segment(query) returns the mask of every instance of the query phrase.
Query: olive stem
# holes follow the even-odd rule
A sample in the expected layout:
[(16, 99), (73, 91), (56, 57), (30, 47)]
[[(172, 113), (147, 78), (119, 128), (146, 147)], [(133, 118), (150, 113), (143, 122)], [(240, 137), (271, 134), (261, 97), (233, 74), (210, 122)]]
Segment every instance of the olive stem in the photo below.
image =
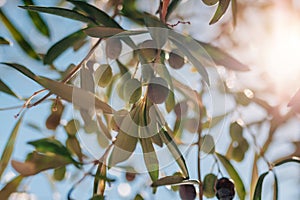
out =
[(202, 200), (203, 198), (203, 184), (201, 178), (201, 154), (200, 149), (201, 151), (201, 145), (202, 125), (202, 117), (204, 107), (203, 106), (201, 96), (195, 91), (194, 91), (197, 98), (196, 100), (199, 108), (199, 123), (197, 132), (198, 134), (198, 141), (197, 145), (198, 145), (197, 163), (199, 186), (199, 200)]

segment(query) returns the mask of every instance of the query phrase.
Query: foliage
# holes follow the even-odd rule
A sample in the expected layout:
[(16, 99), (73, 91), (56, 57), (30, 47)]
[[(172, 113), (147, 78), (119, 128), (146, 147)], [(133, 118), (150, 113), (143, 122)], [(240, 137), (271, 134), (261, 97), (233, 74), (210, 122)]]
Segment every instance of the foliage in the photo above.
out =
[[(11, 159), (17, 137), (24, 115), (20, 116), (3, 150), (0, 165), (0, 178), (10, 164), (19, 174), (1, 189), (0, 196), (7, 198), (18, 189), (20, 184), (31, 177), (40, 173), (53, 172), (53, 180), (60, 181), (66, 179), (66, 174), (79, 170), (84, 172), (83, 177), (74, 183), (68, 193), (68, 199), (72, 199), (71, 194), (81, 182), (89, 177), (93, 177), (93, 189), (89, 199), (105, 199), (107, 188), (115, 183), (109, 172), (115, 168), (120, 168), (135, 176), (126, 176), (128, 182), (143, 174), (136, 171), (134, 165), (130, 167), (131, 160), (140, 149), (143, 158), (138, 163), (142, 163), (151, 180), (154, 194), (158, 187), (171, 186), (174, 192), (179, 191), (181, 197), (194, 199), (196, 195), (195, 185), (198, 191), (199, 199), (216, 197), (216, 181), (226, 173), (233, 180), (238, 198), (244, 200), (249, 190), (251, 199), (262, 199), (264, 178), (272, 171), (275, 179), (274, 199), (278, 199), (278, 179), (274, 171), (278, 166), (291, 162), (299, 163), (298, 155), (289, 155), (282, 160), (271, 162), (267, 160), (265, 154), (274, 140), (274, 134), (287, 121), (294, 118), (298, 111), (299, 93), (290, 101), (291, 110), (287, 113), (281, 115), (279, 106), (272, 106), (250, 90), (232, 91), (223, 77), (217, 77), (217, 85), (211, 75), (211, 71), (216, 72), (218, 68), (223, 68), (227, 71), (238, 73), (249, 71), (249, 67), (230, 55), (227, 51), (204, 41), (198, 41), (191, 37), (174, 31), (174, 27), (187, 24), (181, 21), (176, 24), (169, 24), (168, 19), (180, 8), (181, 0), (161, 0), (157, 13), (143, 12), (139, 7), (136, 0), (110, 0), (105, 10), (101, 9), (95, 0), (90, 2), (70, 0), (62, 1), (62, 5), (50, 7), (34, 5), (32, 1), (23, 0), (25, 6), (18, 6), (28, 13), (29, 19), (40, 34), (50, 38), (53, 31), (47, 24), (47, 14), (70, 19), (80, 23), (80, 27), (75, 31), (55, 42), (44, 54), (26, 39), (31, 36), (22, 34), (5, 12), (5, 7), (0, 9), (0, 19), (16, 42), (28, 56), (36, 60), (39, 65), (44, 64), (61, 76), (57, 79), (37, 75), (19, 59), (13, 62), (1, 61), (1, 67), (12, 68), (39, 85), (42, 89), (28, 98), (22, 99), (9, 85), (7, 81), (0, 79), (0, 92), (25, 102), (21, 109), (29, 109), (40, 104), (53, 96), (50, 113), (45, 122), (44, 131), (52, 131), (52, 136), (26, 142), (34, 148), (23, 162)], [(218, 115), (211, 114), (205, 96), (210, 94), (210, 89), (232, 97), (235, 107)], [(234, 0), (202, 0), (205, 5), (212, 6), (217, 4), (215, 13), (209, 23), (211, 25), (220, 21), (231, 5), (234, 25), (236, 25), (238, 2)], [(264, 119), (247, 124), (242, 119), (239, 111), (250, 105), (256, 105), (268, 113)], [(65, 53), (70, 47), (75, 51), (88, 51), (78, 64), (70, 63), (66, 69), (62, 71), (56, 66), (58, 58), (68, 59)], [(244, 161), (248, 152), (254, 154), (253, 170), (251, 188), (246, 188), (239, 163)], [(104, 150), (101, 156), (95, 159), (89, 153), (89, 147), (85, 148), (78, 132), (84, 132), (83, 136), (93, 135), (97, 139), (99, 147)], [(230, 120), (229, 129), (221, 130), (231, 140), (226, 152), (218, 152), (218, 146), (222, 144), (217, 135), (213, 134), (214, 128), (223, 124)], [(190, 164), (182, 150), (184, 146), (197, 149), (197, 167), (198, 177), (190, 177)], [(261, 146), (257, 142), (256, 134), (252, 133), (252, 127), (261, 126), (265, 124), (270, 126), (266, 140)], [(177, 165), (174, 175), (164, 169), (163, 162), (159, 151), (165, 151)], [(193, 76), (198, 78), (197, 87), (188, 85), (188, 78), (183, 70), (191, 67)], [(258, 160), (264, 160), (270, 169), (258, 177)], [(200, 167), (205, 165), (203, 154), (213, 161), (212, 171), (205, 171)], [(96, 50), (103, 44), (107, 44), (102, 55), (106, 63), (100, 63)], [(65, 123), (61, 122), (71, 105), (75, 114)], [(139, 29), (132, 30), (122, 23), (123, 19), (130, 23), (138, 24)], [(8, 39), (0, 37), (0, 45), (7, 45), (11, 43)], [(45, 91), (49, 92), (33, 103), (33, 98)], [(136, 193), (134, 199), (143, 199), (143, 194)], [(188, 143), (183, 139), (190, 136), (192, 142)], [(239, 116), (232, 121), (234, 114)], [(92, 166), (89, 171), (85, 166)], [(217, 173), (213, 172), (216, 165)]]

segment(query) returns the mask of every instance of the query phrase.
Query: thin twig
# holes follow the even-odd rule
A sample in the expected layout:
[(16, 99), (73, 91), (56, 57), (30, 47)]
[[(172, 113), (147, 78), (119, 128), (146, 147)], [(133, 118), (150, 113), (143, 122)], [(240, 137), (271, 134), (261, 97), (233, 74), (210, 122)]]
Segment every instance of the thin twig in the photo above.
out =
[[(81, 68), (84, 62), (89, 59), (89, 57), (93, 54), (95, 50), (98, 46), (100, 43), (102, 39), (100, 38), (93, 46), (91, 49), (81, 62), (74, 68), (71, 71), (61, 82), (63, 83), (67, 83)], [(27, 108), (33, 107), (39, 104), (53, 94), (50, 91), (49, 93), (36, 102), (32, 104), (29, 104), (28, 103)]]
[(203, 198), (203, 184), (201, 178), (201, 145), (202, 125), (203, 110), (204, 108), (202, 102), (201, 96), (195, 91), (194, 92), (195, 94), (197, 99), (197, 103), (199, 108), (199, 123), (197, 132), (198, 134), (198, 146), (197, 159), (197, 163), (199, 186), (199, 200), (202, 200)]

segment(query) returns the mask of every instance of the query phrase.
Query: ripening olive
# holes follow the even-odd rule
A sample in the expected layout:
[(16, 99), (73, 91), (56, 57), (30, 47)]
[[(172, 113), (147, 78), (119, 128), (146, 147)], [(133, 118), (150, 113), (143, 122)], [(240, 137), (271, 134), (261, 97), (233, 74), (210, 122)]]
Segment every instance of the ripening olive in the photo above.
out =
[(108, 58), (112, 59), (116, 59), (120, 56), (122, 49), (122, 44), (119, 38), (109, 38), (108, 40), (107, 38), (106, 45), (106, 54)]
[(169, 58), (168, 61), (170, 66), (175, 69), (179, 69), (183, 67), (184, 63), (184, 58), (182, 54), (177, 51), (173, 51), (169, 54)]
[(215, 186), (216, 196), (219, 199), (223, 199), (232, 200), (234, 198), (235, 192), (235, 187), (233, 182), (229, 179), (225, 177), (221, 177), (223, 178), (218, 179)]
[(151, 102), (155, 104), (159, 104), (163, 103), (166, 99), (169, 93), (168, 85), (166, 81), (163, 78), (159, 77), (155, 77), (153, 78), (152, 78), (148, 86), (148, 93), (147, 95)]
[(146, 40), (140, 44), (139, 47), (141, 49), (139, 49), (142, 55), (146, 60), (147, 62), (151, 62), (155, 60), (157, 54), (157, 50), (155, 42), (152, 40)]
[(196, 197), (196, 191), (194, 185), (190, 184), (186, 185), (180, 185), (179, 189), (179, 193), (182, 200), (194, 200)]

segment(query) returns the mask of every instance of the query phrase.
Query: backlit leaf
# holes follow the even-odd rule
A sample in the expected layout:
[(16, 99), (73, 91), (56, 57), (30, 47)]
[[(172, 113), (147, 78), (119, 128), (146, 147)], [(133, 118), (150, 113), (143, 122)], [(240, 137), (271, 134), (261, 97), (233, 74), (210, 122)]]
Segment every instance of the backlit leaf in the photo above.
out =
[(282, 166), (280, 165), (284, 164), (292, 162), (299, 163), (300, 165), (300, 157), (294, 157), (296, 156), (293, 157), (279, 161), (273, 164), (277, 167), (278, 166)]
[(10, 41), (0, 36), (0, 45), (10, 45)]
[(167, 185), (171, 185), (181, 183), (186, 179), (182, 176), (180, 175), (174, 175), (172, 176), (167, 176), (159, 179), (155, 181), (151, 184), (151, 187), (155, 187)]
[(221, 49), (210, 44), (198, 41), (197, 41), (205, 50), (206, 52), (215, 63), (216, 65), (220, 65), (223, 66), (228, 69), (239, 71), (248, 71), (249, 69), (249, 67), (247, 65), (243, 64)]
[(19, 98), (5, 83), (0, 79), (0, 91), (5, 93), (14, 97)]
[(113, 113), (113, 109), (106, 103), (101, 100), (94, 94), (90, 92), (83, 90), (80, 88), (62, 83), (45, 78), (43, 78), (39, 77), (38, 79), (37, 77), (37, 82), (41, 84), (43, 86), (48, 89), (53, 93), (70, 102), (77, 106), (86, 110), (89, 110), (94, 108), (98, 110), (102, 110), (105, 113), (111, 114)]
[(25, 52), (31, 57), (37, 60), (40, 60), (40, 58), (36, 52), (35, 52), (33, 48), (29, 43), (23, 36), (20, 32), (14, 25), (6, 16), (4, 12), (0, 9), (0, 18), (11, 34), (18, 44), (23, 50)]
[(83, 156), (84, 156), (82, 152), (80, 144), (78, 140), (75, 136), (70, 136), (66, 141), (66, 146), (67, 148), (70, 152), (75, 154), (78, 158), (81, 163), (83, 160)]
[(236, 188), (237, 193), (239, 197), (239, 199), (244, 200), (246, 195), (245, 190), (245, 188), (241, 178), (240, 177), (238, 173), (228, 159), (224, 156), (216, 152), (215, 153), (219, 160), (225, 168), (228, 173), (233, 181), (234, 181)]
[(109, 159), (109, 166), (115, 166), (115, 165), (128, 159), (132, 154), (136, 147), (137, 142), (137, 138), (130, 135), (121, 131), (118, 134), (116, 139), (114, 143), (114, 146)]
[(0, 162), (0, 179), (2, 175), (8, 164), (14, 149), (15, 145), (15, 141), (21, 124), (23, 117), (21, 116), (20, 118), (13, 129), (7, 142), (2, 154)]
[(35, 152), (33, 152), (25, 162), (21, 162), (14, 160), (12, 160), (12, 165), (15, 170), (23, 176), (29, 176), (34, 175), (42, 171), (48, 170), (49, 169), (53, 169), (64, 166), (73, 162), (69, 159), (63, 156), (59, 155), (50, 155), (42, 154)]
[(23, 179), (23, 177), (22, 176), (18, 176), (16, 177), (5, 185), (2, 189), (1, 188), (0, 195), (1, 199), (9, 199), (9, 197), (12, 193), (16, 192), (17, 189)]
[(219, 4), (217, 9), (213, 17), (209, 23), (210, 25), (216, 23), (225, 13), (230, 3), (230, 0), (219, 0)]
[(79, 30), (75, 32), (70, 34), (54, 44), (47, 52), (44, 58), (44, 64), (52, 64), (55, 59), (59, 56), (66, 50), (70, 47), (71, 47), (76, 43), (85, 39), (86, 37), (85, 33), (81, 30)]
[(107, 14), (101, 10), (94, 6), (82, 1), (68, 0), (70, 2), (76, 6), (79, 10), (83, 11), (85, 15), (97, 22), (97, 24), (102, 24), (105, 26), (110, 27), (121, 28), (121, 26), (112, 18)]
[(63, 167), (55, 168), (53, 174), (53, 178), (57, 181), (61, 181), (65, 178), (66, 168), (65, 166), (61, 166)]
[(152, 181), (156, 181), (158, 179), (159, 173), (159, 165), (155, 150), (154, 149), (152, 142), (150, 138), (140, 138), (140, 142), (142, 147), (144, 160), (146, 165), (147, 169)]
[(262, 191), (263, 181), (265, 177), (269, 172), (266, 172), (261, 175), (260, 176), (257, 182), (253, 198), (253, 200), (262, 200)]
[(114, 36), (118, 38), (131, 36), (136, 35), (143, 34), (147, 33), (147, 31), (139, 30), (133, 31), (129, 31), (119, 28), (106, 27), (102, 26), (97, 26), (99, 27), (92, 27), (84, 29), (84, 32), (88, 35), (92, 37), (101, 38), (106, 38)]
[(178, 33), (172, 31), (170, 32), (169, 33), (169, 38), (181, 51), (188, 59), (190, 61), (200, 74), (205, 82), (209, 85), (209, 79), (208, 74), (205, 68), (204, 69), (204, 64), (208, 64), (208, 66), (214, 65), (208, 60), (210, 59), (206, 58), (204, 58), (208, 56), (206, 52), (204, 50), (195, 40), (190, 37), (184, 36)]
[[(50, 33), (49, 29), (47, 25), (40, 15), (40, 14), (36, 12), (28, 11), (28, 13), (33, 23), (39, 32), (48, 37), (50, 37)], [(23, 2), (26, 6), (29, 5), (34, 5), (33, 1), (31, 0), (23, 0)]]
[(93, 20), (86, 16), (73, 10), (63, 8), (55, 7), (50, 7), (32, 6), (18, 6), (21, 8), (32, 11), (41, 12), (55, 15), (71, 19), (87, 23), (91, 24), (95, 24), (95, 22)]
[(22, 74), (35, 81), (36, 75), (24, 66), (16, 63), (5, 63), (4, 62), (0, 63), (1, 64), (3, 64), (13, 68), (22, 73)]
[(162, 140), (167, 146), (173, 156), (176, 160), (176, 161), (180, 168), (182, 172), (184, 178), (188, 178), (189, 176), (188, 170), (184, 159), (180, 151), (175, 143), (167, 131), (163, 130), (160, 132), (160, 136)]
[(71, 154), (70, 153), (66, 147), (59, 141), (55, 139), (51, 138), (44, 138), (37, 140), (28, 142), (28, 144), (33, 145), (36, 149), (38, 152), (45, 153), (54, 153), (54, 154), (63, 156), (72, 160)]

